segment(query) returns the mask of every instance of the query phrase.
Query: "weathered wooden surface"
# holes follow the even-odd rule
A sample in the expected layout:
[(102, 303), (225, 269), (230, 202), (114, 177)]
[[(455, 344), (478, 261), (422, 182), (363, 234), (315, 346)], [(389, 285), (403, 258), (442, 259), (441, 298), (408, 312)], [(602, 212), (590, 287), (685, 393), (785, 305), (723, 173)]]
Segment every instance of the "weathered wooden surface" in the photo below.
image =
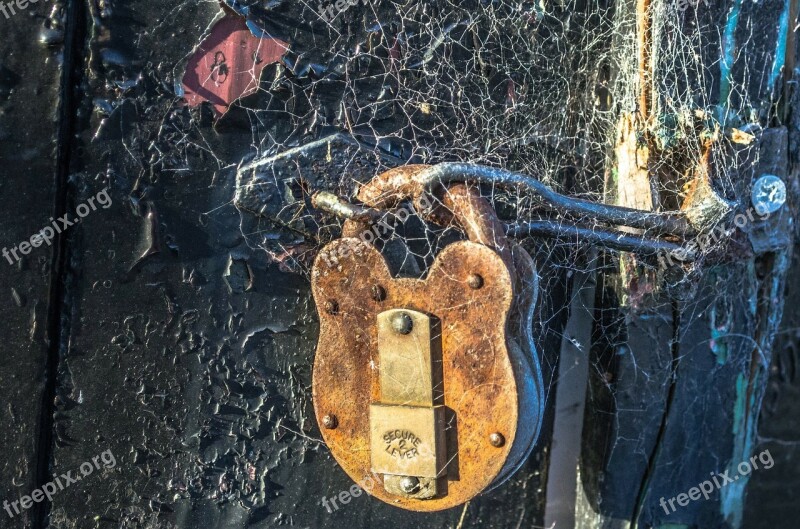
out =
[[(0, 527), (44, 527), (45, 510), (53, 528), (336, 527), (529, 527), (542, 525), (548, 453), (548, 427), (534, 456), (507, 484), (459, 509), (433, 514), (409, 514), (360, 495), (330, 514), (320, 501), (350, 490), (352, 484), (326, 450), (312, 413), (310, 387), (313, 353), (319, 329), (308, 281), (282, 261), (250, 244), (255, 233), (285, 242), (282, 230), (266, 222), (246, 231), (234, 203), (238, 164), (261, 153), (261, 139), (274, 135), (295, 146), (311, 139), (288, 134), (308, 126), (315, 138), (329, 132), (297, 98), (309, 85), (282, 86), (284, 72), (269, 66), (264, 75), (278, 88), (255, 95), (213, 127), (207, 109), (184, 109), (176, 92), (182, 65), (220, 11), (215, 2), (172, 3), (135, 0), (103, 9), (100, 2), (69, 2), (66, 62), (79, 76), (60, 81), (61, 45), (47, 48), (36, 43), (37, 31), (51, 6), (40, 3), (2, 23), (0, 86), (0, 198), (4, 244), (15, 245), (46, 225), (51, 215), (71, 211), (108, 185), (113, 206), (93, 212), (66, 235), (64, 260), (52, 259), (48, 250), (36, 249), (20, 268), (9, 266), (0, 276), (7, 302), (3, 313), (7, 351), (0, 365), (5, 426), (0, 436), (0, 492), (10, 501), (108, 451), (114, 456), (114, 468), (102, 468), (12, 521), (0, 510)], [(781, 268), (789, 263), (785, 249), (711, 270), (701, 283), (699, 299), (661, 314), (628, 313), (610, 282), (598, 282), (594, 341), (586, 350), (592, 360), (580, 484), (586, 494), (587, 526), (623, 526), (638, 512), (645, 523), (715, 527), (741, 516), (739, 490), (664, 518), (658, 497), (682, 492), (766, 441), (776, 459), (776, 468), (749, 480), (769, 505), (752, 501), (745, 512), (745, 527), (771, 527), (797, 514), (790, 493), (795, 482), (796, 420), (782, 431), (776, 418), (796, 411), (786, 396), (794, 393), (792, 323), (783, 331), (774, 384), (759, 440), (754, 428), (766, 374), (758, 351), (770, 342), (777, 317), (769, 301), (781, 297)], [(547, 288), (536, 324), (548, 380), (555, 367), (569, 295), (565, 279), (574, 263), (570, 256), (531, 244)], [(732, 67), (734, 77), (760, 79), (740, 62), (749, 52), (753, 65), (770, 62), (768, 46), (782, 2), (744, 5), (737, 34), (744, 43)], [(700, 13), (712, 33), (726, 24), (728, 4)], [(343, 177), (340, 166), (329, 171), (330, 181), (370, 171), (350, 162)], [(387, 119), (401, 114), (379, 106), (354, 112)], [(324, 161), (298, 160), (299, 171), (326, 170)], [(747, 85), (752, 100), (764, 100), (767, 83)], [(343, 130), (351, 117), (321, 113)], [(730, 84), (712, 84), (711, 97), (722, 99)], [(796, 149), (796, 123), (789, 123), (788, 145)], [(756, 327), (758, 347), (735, 335), (752, 336)], [(714, 294), (732, 289), (732, 296), (722, 303)], [(338, 107), (336, 96), (322, 96), (322, 102)], [(773, 169), (790, 175), (782, 158)], [(671, 368), (677, 367), (674, 390), (669, 388)], [(251, 108), (268, 108), (269, 120)], [(390, 151), (402, 161), (403, 147)]]
[[(623, 260), (619, 277), (613, 269), (604, 271), (610, 285), (597, 300), (597, 329), (586, 416), (590, 436), (584, 438), (584, 487), (588, 497), (580, 503), (584, 527), (625, 527), (630, 519), (641, 527), (742, 527), (745, 511), (745, 493), (752, 478), (763, 484), (768, 478), (761, 474), (738, 476), (737, 465), (764, 450), (757, 437), (757, 427), (777, 326), (781, 319), (793, 234), (787, 219), (795, 213), (789, 206), (766, 222), (748, 222), (743, 231), (715, 240), (732, 260), (714, 264), (713, 259), (684, 283), (694, 290), (683, 302), (658, 293), (662, 284), (674, 281), (674, 275), (655, 276)], [(733, 1), (693, 7), (679, 17), (676, 28), (661, 32), (656, 47), (667, 69), (655, 67), (655, 97), (662, 112), (667, 111), (689, 90), (699, 108), (711, 111), (729, 127), (741, 126), (754, 116), (736, 115), (740, 105), (753, 105), (766, 128), (747, 149), (715, 146), (710, 170), (695, 171), (695, 177), (709, 173), (718, 191), (738, 204), (735, 214), (750, 209), (750, 184), (762, 174), (778, 174), (791, 190), (796, 184), (796, 168), (790, 161), (789, 146), (799, 131), (785, 119), (786, 103), (774, 105), (784, 95), (778, 76), (788, 56), (781, 42), (781, 20), (789, 17), (790, 2), (764, 2), (757, 6)], [(681, 51), (681, 31), (698, 31), (705, 63), (719, 65), (702, 73), (676, 69), (668, 50)], [(736, 482), (714, 490), (709, 498), (669, 508), (663, 505), (715, 475), (729, 472)], [(672, 158), (667, 171), (675, 179), (679, 164)]]
[[(88, 110), (94, 97), (114, 104), (111, 113), (95, 111), (72, 148), (83, 145), (85, 166), (73, 179), (72, 200), (76, 205), (109, 185), (114, 206), (90, 215), (74, 235), (64, 333), (69, 336), (60, 353), (56, 439), (52, 453), (54, 473), (70, 470), (109, 449), (118, 463), (59, 493), (51, 506), (52, 527), (323, 527), (401, 525), (434, 527), (541, 524), (541, 454), (535, 457), (505, 487), (456, 510), (426, 515), (408, 514), (362, 495), (329, 514), (321, 500), (350, 490), (352, 483), (332, 459), (323, 443), (311, 408), (311, 366), (319, 328), (307, 278), (283, 270), (263, 252), (248, 247), (233, 200), (238, 162), (253, 154), (251, 127), (245, 122), (221, 123), (216, 132), (201, 110), (182, 109), (169, 89), (176, 80), (171, 69), (190, 53), (218, 10), (213, 3), (169, 5), (140, 1), (118, 6), (91, 29), (84, 107)], [(136, 49), (129, 46), (135, 28), (143, 28)]]
[(49, 47), (39, 43), (39, 34), (47, 13), (41, 10), (39, 19), (20, 12), (13, 18), (0, 17), (0, 31), (3, 35), (0, 57), (0, 215), (0, 247), (4, 253), (0, 266), (0, 290), (3, 298), (2, 313), (4, 349), (0, 361), (0, 412), (3, 416), (0, 437), (0, 499), (17, 505), (9, 507), (14, 517), (10, 518), (6, 509), (0, 510), (0, 527), (21, 528), (41, 523), (44, 505), (40, 503), (17, 514), (20, 498), (49, 479), (48, 457), (51, 435), (50, 406), (54, 384), (49, 369), (57, 359), (58, 336), (55, 332), (60, 308), (58, 282), (58, 272), (54, 270), (54, 247), (43, 243), (37, 248), (27, 247), (24, 253), (20, 250), (20, 243), (30, 244), (32, 236), (50, 224), (63, 210), (58, 159), (63, 163), (68, 136), (63, 118), (70, 110), (60, 108), (65, 102), (60, 97), (63, 53), (59, 47)]

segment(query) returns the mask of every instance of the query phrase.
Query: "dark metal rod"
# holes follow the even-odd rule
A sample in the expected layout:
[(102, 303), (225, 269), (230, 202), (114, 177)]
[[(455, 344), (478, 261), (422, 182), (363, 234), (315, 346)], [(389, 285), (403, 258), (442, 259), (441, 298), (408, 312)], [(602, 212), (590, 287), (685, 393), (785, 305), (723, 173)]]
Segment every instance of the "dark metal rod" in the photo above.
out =
[(495, 168), (473, 164), (459, 163), (440, 163), (424, 170), (414, 177), (429, 188), (437, 184), (445, 184), (461, 181), (473, 181), (481, 183), (522, 186), (531, 189), (549, 204), (566, 212), (588, 216), (597, 221), (647, 230), (652, 230), (660, 234), (689, 235), (694, 231), (685, 217), (677, 214), (650, 212), (617, 206), (613, 206), (565, 196), (554, 191), (538, 180), (530, 176)]
[[(626, 251), (643, 255), (670, 254), (683, 261), (692, 260), (696, 257), (695, 253), (680, 244), (655, 238), (629, 234), (600, 227), (588, 227), (571, 224), (564, 224), (549, 220), (538, 220), (521, 223), (503, 225), (508, 237), (519, 238), (526, 236), (554, 238), (564, 240), (572, 240), (577, 243), (589, 243), (620, 251)], [(312, 202), (314, 206), (342, 218), (375, 222), (383, 218), (384, 212), (352, 203), (331, 193), (321, 191), (312, 195)]]
[(679, 244), (662, 240), (637, 236), (600, 228), (589, 228), (567, 224), (559, 224), (552, 221), (540, 220), (506, 225), (506, 233), (509, 237), (518, 238), (525, 236), (554, 238), (564, 240), (571, 240), (577, 243), (588, 243), (620, 251), (625, 251), (643, 255), (671, 254), (673, 256), (680, 256), (682, 260), (691, 260), (695, 257), (693, 253)]

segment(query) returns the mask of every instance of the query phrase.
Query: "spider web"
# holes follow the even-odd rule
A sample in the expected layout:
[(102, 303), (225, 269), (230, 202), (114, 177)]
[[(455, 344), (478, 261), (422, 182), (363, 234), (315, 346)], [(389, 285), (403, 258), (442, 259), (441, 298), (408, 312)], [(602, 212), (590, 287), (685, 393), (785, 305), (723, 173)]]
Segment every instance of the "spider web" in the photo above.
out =
[[(241, 216), (241, 233), (249, 246), (286, 271), (309, 276), (313, 259), (324, 245), (341, 234), (342, 220), (311, 206), (310, 194), (325, 189), (353, 202), (360, 184), (385, 171), (408, 163), (429, 164), (458, 161), (508, 169), (533, 176), (565, 195), (601, 202), (620, 203), (628, 175), (621, 175), (620, 145), (629, 139), (635, 148), (648, 150), (645, 185), (650, 195), (643, 208), (675, 212), (685, 203), (690, 183), (706, 176), (715, 192), (729, 201), (741, 202), (738, 172), (745, 160), (755, 164), (748, 137), (776, 119), (771, 97), (762, 97), (777, 90), (775, 78), (751, 83), (750, 62), (743, 59), (759, 29), (748, 24), (731, 33), (718, 23), (727, 17), (701, 3), (684, 10), (669, 1), (653, 2), (644, 13), (651, 26), (651, 74), (642, 78), (638, 24), (643, 16), (634, 2), (588, 1), (359, 2), (336, 11), (335, 4), (275, 0), (237, 2), (265, 39), (276, 37), (290, 45), (282, 61), (251, 75), (259, 91), (237, 101), (217, 123), (217, 130), (242, 126), (250, 130), (251, 155), (239, 164), (235, 203)], [(645, 278), (642, 296), (633, 301), (655, 310), (670, 310), (670, 302), (657, 294), (688, 289), (705, 264), (729, 244), (727, 237), (704, 249), (698, 260), (671, 266), (607, 249), (597, 259), (579, 240), (532, 238), (522, 241), (537, 263), (540, 279), (535, 333), (541, 345), (573, 339), (560, 333), (567, 313), (564, 284), (576, 273), (636, 271)], [(414, 219), (384, 234), (381, 250), (400, 240), (408, 251), (396, 267), (399, 273), (422, 276), (442, 247), (464, 235), (455, 227), (430, 225)], [(555, 224), (597, 226), (596, 219), (578, 216), (548, 206), (527, 189), (483, 184), (479, 188), (506, 222), (546, 219)], [(548, 400), (552, 398), (558, 350), (540, 345)], [(232, 169), (203, 139), (187, 142), (211, 153), (221, 169)], [(666, 368), (655, 373), (642, 368), (641, 375), (665, 381)], [(319, 9), (333, 5), (334, 20), (323, 20)], [(618, 324), (601, 319), (597, 323), (600, 334)], [(642, 91), (652, 93), (649, 109), (642, 109)], [(604, 377), (600, 362), (591, 367)], [(572, 343), (583, 351), (592, 344)]]
[[(742, 160), (725, 131), (738, 126), (745, 138), (770, 111), (754, 107), (746, 90), (733, 83), (715, 84), (722, 62), (744, 80), (749, 68), (735, 57), (717, 57), (718, 45), (728, 39), (703, 3), (683, 9), (672, 2), (655, 2), (645, 10), (652, 27), (652, 73), (646, 80), (641, 77), (636, 2), (499, 2), (360, 2), (337, 11), (335, 4), (295, 2), (239, 2), (268, 34), (292, 43), (284, 61), (262, 74), (260, 93), (239, 102), (252, 129), (255, 161), (240, 167), (240, 194), (252, 194), (267, 187), (295, 195), (297, 202), (282, 201), (277, 214), (251, 219), (254, 208), (243, 207), (243, 231), (251, 247), (262, 249), (285, 269), (308, 275), (314, 254), (339, 232), (340, 221), (316, 210), (297, 198), (322, 187), (352, 201), (360, 184), (385, 170), (407, 163), (433, 164), (460, 161), (504, 168), (532, 175), (562, 193), (599, 202), (614, 202), (623, 187), (617, 148), (625, 140), (624, 123), (632, 121), (635, 146), (650, 149), (647, 209), (678, 210), (686, 198), (687, 184), (707, 173), (716, 192), (730, 200), (737, 198), (734, 172)], [(540, 265), (542, 292), (548, 293), (565, 275), (614, 262), (621, 256), (615, 251), (587, 264), (580, 241), (535, 239), (524, 242)], [(548, 219), (554, 223), (597, 225), (596, 219), (576, 217), (546, 206), (526, 189), (482, 185), (482, 191), (506, 221)], [(685, 287), (691, 274), (701, 269), (704, 257), (719, 249), (709, 245), (697, 261), (674, 267), (622, 255), (651, 280), (647, 296), (665, 287)], [(387, 238), (403, 238), (423, 272), (453, 230), (428, 226), (422, 230), (392, 230)], [(356, 140), (358, 146), (348, 151), (338, 143), (307, 155), (307, 163), (290, 160), (276, 170), (273, 158), (338, 132)], [(643, 83), (653, 95), (649, 119), (640, 118)], [(543, 328), (562, 311), (542, 298)], [(291, 229), (280, 238), (273, 236), (276, 217)], [(318, 13), (329, 5), (336, 17), (328, 22)], [(287, 177), (301, 182), (285, 192)], [(747, 41), (739, 42), (736, 49), (747, 50)]]
[[(275, 186), (282, 194), (288, 175), (298, 180), (290, 191), (297, 196), (324, 188), (352, 200), (358, 184), (389, 168), (407, 163), (434, 164), (445, 161), (460, 161), (499, 167), (532, 175), (564, 194), (601, 202), (621, 203), (617, 196), (625, 187), (618, 147), (629, 135), (637, 146), (649, 149), (648, 171), (644, 209), (678, 210), (687, 196), (687, 185), (706, 176), (717, 193), (731, 201), (738, 197), (733, 174), (742, 161), (727, 131), (736, 130), (744, 139), (769, 117), (769, 109), (755, 107), (741, 84), (714, 82), (723, 66), (744, 80), (750, 74), (747, 65), (733, 57), (716, 57), (717, 46), (734, 37), (724, 35), (703, 4), (683, 10), (670, 2), (656, 2), (645, 11), (652, 25), (652, 73), (649, 79), (640, 75), (636, 3), (590, 2), (360, 2), (337, 11), (334, 3), (272, 2), (239, 2), (267, 34), (292, 43), (282, 63), (269, 67), (262, 77), (259, 94), (238, 101), (253, 132), (256, 164), (244, 165), (254, 176), (240, 181), (240, 188)], [(319, 247), (336, 235), (335, 221), (312, 208), (284, 202), (285, 208), (262, 223), (243, 227), (249, 243), (290, 269), (305, 272)], [(521, 221), (546, 218), (558, 223), (597, 225), (595, 219), (571, 216), (544, 206), (527, 190), (484, 186), (485, 193), (506, 220)], [(331, 164), (331, 148), (312, 161), (326, 169), (298, 167), (295, 175), (278, 174), (272, 165), (257, 163), (335, 133), (345, 133), (359, 142), (356, 152)], [(282, 225), (303, 223), (302, 237), (258, 238), (258, 233), (269, 234), (276, 216)], [(643, 118), (640, 97), (644, 83), (654, 95), (648, 118)], [(552, 250), (565, 242), (537, 240), (537, 246)], [(686, 280), (683, 273), (658, 279), (673, 284)], [(318, 13), (329, 5), (336, 17), (328, 22)], [(313, 172), (327, 171), (325, 178), (308, 177)], [(747, 42), (738, 41), (736, 50), (747, 50)], [(625, 122), (633, 122), (633, 131), (623, 132)]]

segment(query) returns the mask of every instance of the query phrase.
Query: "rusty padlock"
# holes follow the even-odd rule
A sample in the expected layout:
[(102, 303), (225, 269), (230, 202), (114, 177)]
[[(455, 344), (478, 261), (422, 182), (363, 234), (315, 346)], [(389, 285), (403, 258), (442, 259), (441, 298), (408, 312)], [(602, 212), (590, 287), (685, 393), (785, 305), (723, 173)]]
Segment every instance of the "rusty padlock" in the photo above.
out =
[[(449, 213), (437, 216), (428, 211), (427, 220), (452, 220), (470, 239), (447, 245), (437, 256), (424, 279), (393, 277), (383, 255), (374, 246), (354, 236), (370, 226), (361, 221), (347, 220), (342, 238), (329, 243), (317, 256), (312, 271), (312, 288), (320, 319), (320, 334), (313, 371), (313, 402), (324, 439), (336, 460), (355, 483), (375, 485), (363, 488), (374, 497), (398, 507), (416, 511), (436, 511), (456, 506), (502, 483), (518, 469), (533, 449), (541, 427), (544, 403), (542, 372), (531, 334), (538, 279), (532, 259), (522, 248), (507, 240), (492, 206), (473, 189), (458, 183), (446, 189), (442, 201)], [(408, 198), (418, 203), (426, 192), (413, 178), (426, 166), (406, 166), (379, 175), (359, 190), (358, 199), (371, 208), (392, 209)]]

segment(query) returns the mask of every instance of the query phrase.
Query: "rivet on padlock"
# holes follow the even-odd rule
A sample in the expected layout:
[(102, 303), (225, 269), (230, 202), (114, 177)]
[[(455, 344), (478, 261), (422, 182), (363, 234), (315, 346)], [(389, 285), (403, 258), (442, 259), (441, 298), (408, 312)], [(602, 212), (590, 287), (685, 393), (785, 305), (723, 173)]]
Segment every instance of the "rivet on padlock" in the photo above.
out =
[[(376, 248), (353, 236), (370, 226), (366, 220), (348, 220), (342, 237), (322, 249), (312, 269), (312, 289), (319, 308), (320, 335), (313, 375), (313, 401), (322, 434), (335, 459), (354, 481), (363, 482), (367, 476), (382, 483), (366, 492), (384, 501), (409, 510), (432, 511), (454, 507), (503, 482), (522, 464), (533, 447), (541, 425), (544, 399), (541, 371), (531, 336), (537, 277), (530, 255), (505, 238), (501, 225), (489, 203), (466, 185), (448, 187), (442, 202), (450, 212), (426, 220), (453, 221), (465, 231), (469, 239), (446, 246), (435, 259), (425, 279), (393, 278), (385, 259)], [(409, 166), (384, 173), (362, 188), (358, 196), (367, 207), (390, 209), (406, 199), (419, 200), (409, 183), (424, 166)]]

